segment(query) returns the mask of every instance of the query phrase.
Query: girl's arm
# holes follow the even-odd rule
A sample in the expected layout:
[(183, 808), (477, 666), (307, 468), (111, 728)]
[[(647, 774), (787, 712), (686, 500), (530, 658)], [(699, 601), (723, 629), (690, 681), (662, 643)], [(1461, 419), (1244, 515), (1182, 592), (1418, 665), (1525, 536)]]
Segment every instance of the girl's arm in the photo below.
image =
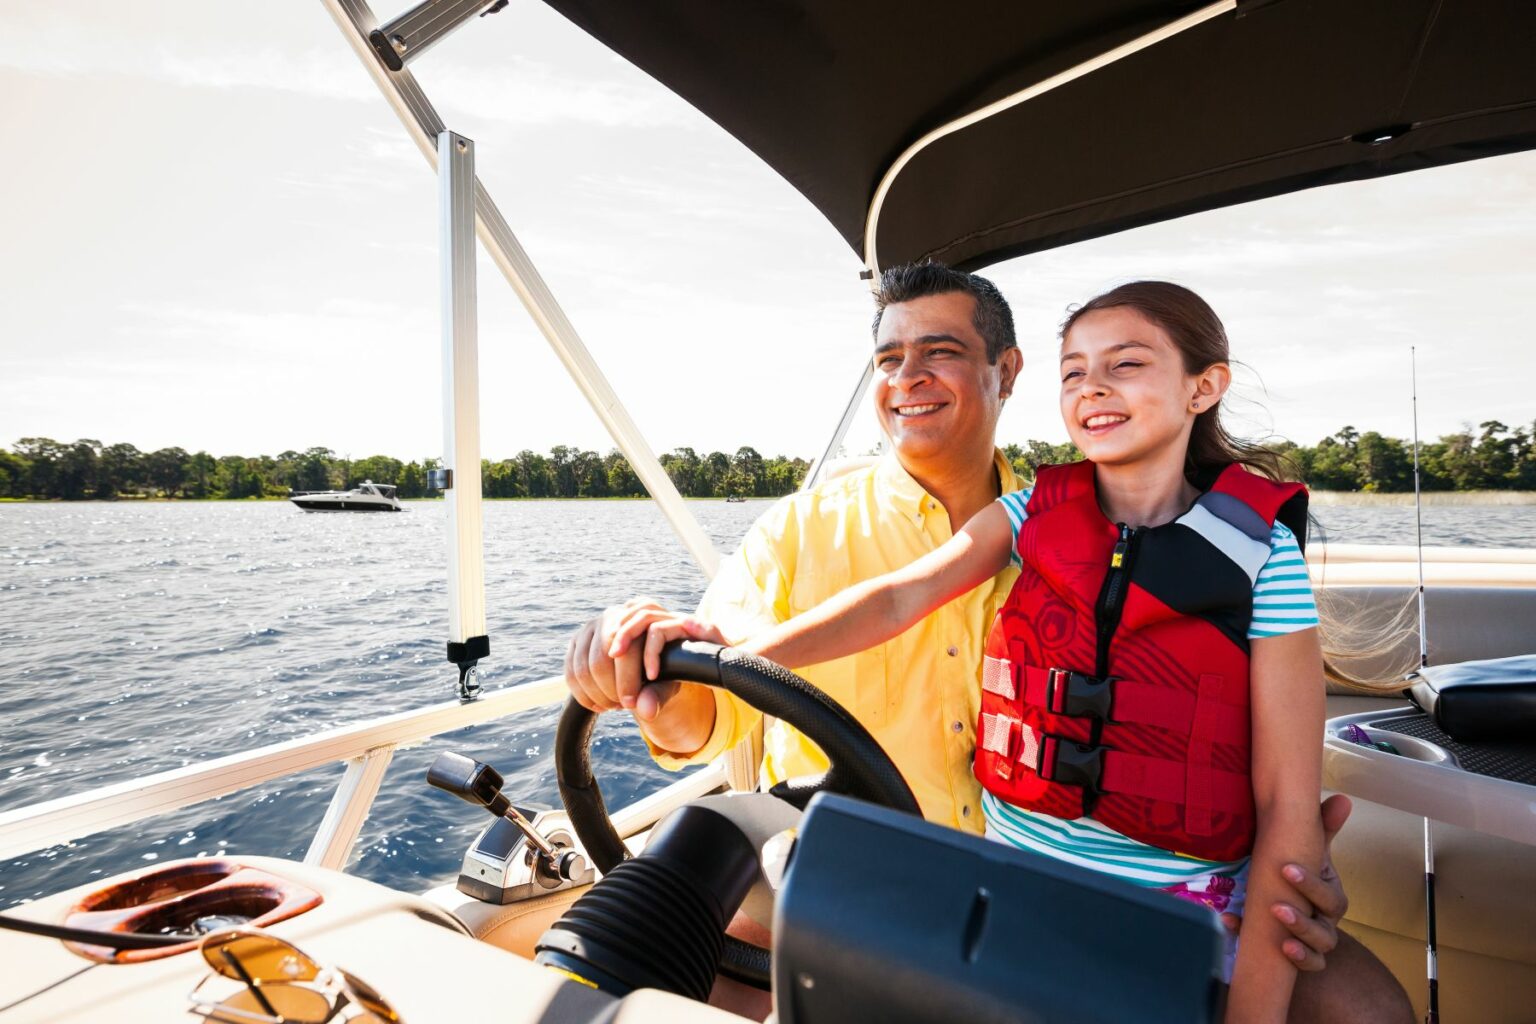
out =
[[(1316, 806), (1321, 788), (1321, 753), (1325, 713), (1322, 659), (1315, 627), (1280, 636), (1255, 639), (1251, 642), (1250, 692), (1252, 727), (1252, 777), (1257, 817), (1256, 842), (1248, 874), (1247, 907), (1258, 909), (1296, 898), (1283, 887), (1281, 868), (1291, 862), (1318, 872), (1323, 858), (1323, 836)], [(1228, 1022), (1270, 1022), (1284, 1024), (1297, 969), (1281, 948), (1290, 931), (1268, 912), (1247, 914), (1237, 955), (1226, 1014)]]
[[(862, 651), (900, 634), (932, 611), (979, 585), (1007, 566), (1013, 544), (1013, 532), (1006, 510), (996, 502), (974, 516), (944, 545), (899, 570), (852, 586), (821, 604), (740, 645), (743, 649), (792, 668), (820, 663)], [(658, 677), (660, 649), (669, 640), (685, 637), (726, 642), (713, 627), (689, 618), (647, 623), (644, 663), (649, 678)], [(639, 625), (633, 633), (615, 637), (614, 650), (638, 637)]]

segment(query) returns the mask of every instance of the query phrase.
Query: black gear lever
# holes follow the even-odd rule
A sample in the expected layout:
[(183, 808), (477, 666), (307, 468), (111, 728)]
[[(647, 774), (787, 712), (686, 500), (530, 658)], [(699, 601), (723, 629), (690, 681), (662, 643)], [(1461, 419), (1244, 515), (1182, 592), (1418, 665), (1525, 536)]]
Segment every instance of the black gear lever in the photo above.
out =
[(579, 852), (551, 845), (501, 791), (504, 779), (493, 767), (454, 752), (444, 752), (435, 759), (427, 774), (429, 784), (485, 809), (495, 817), (507, 819), (519, 829), (548, 865), (564, 878), (572, 880), (586, 870), (585, 859)]

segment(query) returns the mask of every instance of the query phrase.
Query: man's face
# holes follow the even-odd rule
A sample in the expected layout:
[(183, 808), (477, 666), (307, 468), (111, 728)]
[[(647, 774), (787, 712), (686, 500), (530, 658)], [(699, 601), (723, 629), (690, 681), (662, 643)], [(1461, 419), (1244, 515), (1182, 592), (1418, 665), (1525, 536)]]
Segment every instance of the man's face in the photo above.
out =
[(991, 448), (1003, 399), (1011, 389), (1019, 358), (1017, 349), (1006, 350), (995, 365), (988, 362), (985, 342), (973, 325), (974, 299), (961, 291), (920, 298), (886, 307), (876, 339), (874, 398), (881, 424), (904, 463), (921, 464), (969, 453), (979, 444)]

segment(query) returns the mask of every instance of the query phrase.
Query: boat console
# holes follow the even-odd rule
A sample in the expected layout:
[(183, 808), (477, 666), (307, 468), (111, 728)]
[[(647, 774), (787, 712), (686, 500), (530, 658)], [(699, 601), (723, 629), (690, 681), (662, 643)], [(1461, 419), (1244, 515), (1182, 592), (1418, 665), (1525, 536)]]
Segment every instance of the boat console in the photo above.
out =
[[(618, 1001), (468, 935), (460, 923), (429, 901), (335, 871), (272, 858), (244, 857), (227, 863), (279, 885), (318, 893), (319, 901), (305, 911), (264, 929), (324, 963), (357, 976), (385, 997), (406, 1024), (459, 1024), (474, 1020), (495, 1020), (515, 1024), (543, 1021), (628, 1021), (664, 1019), (684, 1024), (735, 1021), (739, 1018), (683, 998), (652, 990)], [(102, 1020), (147, 1021), (193, 1020), (189, 993), (212, 972), (190, 945), (174, 948), (156, 959), (107, 962), (52, 939), (0, 930), (0, 961), (6, 965), (1, 1013), (8, 1024), (93, 1024)], [(196, 901), (196, 893), (167, 895), (155, 880), (198, 873), (198, 862), (179, 863), (54, 895), (7, 912), (9, 916), (50, 923), (64, 922), (75, 908), (108, 891), (142, 897), (146, 912)], [(216, 977), (204, 987), (234, 994), (241, 990), (237, 982)]]
[[(773, 980), (778, 1021), (791, 1024), (867, 1019), (924, 1024), (955, 1019), (957, 1011), (999, 1021), (1169, 1021), (1213, 1020), (1219, 1012), (1221, 938), (1206, 911), (844, 796), (822, 794), (804, 815), (793, 859), (775, 900)], [(571, 911), (544, 937), (538, 964), (469, 937), (459, 922), (431, 903), (338, 872), (270, 858), (180, 862), (30, 903), (12, 915), (49, 923), (69, 919), (78, 907), (118, 903), (146, 927), (191, 927), (214, 895), (254, 884), (259, 890), (312, 894), (310, 905), (265, 928), (313, 958), (366, 982), (409, 1024), (473, 1020), (599, 1022), (663, 1019), (688, 1024), (742, 1019), (656, 986), (637, 987), (606, 971), (655, 970), (657, 981), (685, 977), (708, 991), (713, 972), (690, 943), (666, 928), (644, 947), (626, 942), (640, 917), (613, 918), (628, 901), (621, 881), (649, 863), (664, 885), (691, 872), (700, 886), (739, 900), (757, 874), (760, 851), (750, 842), (720, 845), (734, 825), (717, 795), (684, 807), (658, 826), (649, 854), (637, 857), (587, 891), (588, 913)], [(102, 1020), (175, 1020), (190, 1010), (189, 994), (201, 983), (239, 995), (240, 984), (211, 974), (192, 942), (165, 949), (157, 957), (105, 956), (51, 939), (0, 931), (0, 955), (8, 974), (6, 1020), (58, 1024)], [(1128, 965), (1115, 986), (1086, 986), (1086, 965), (1109, 957)], [(1019, 959), (1019, 936), (1051, 934), (1031, 968)], [(606, 943), (593, 906), (605, 901), (619, 931)], [(683, 917), (683, 905), (666, 899), (647, 912), (668, 919)], [(752, 817), (753, 794), (734, 801)]]

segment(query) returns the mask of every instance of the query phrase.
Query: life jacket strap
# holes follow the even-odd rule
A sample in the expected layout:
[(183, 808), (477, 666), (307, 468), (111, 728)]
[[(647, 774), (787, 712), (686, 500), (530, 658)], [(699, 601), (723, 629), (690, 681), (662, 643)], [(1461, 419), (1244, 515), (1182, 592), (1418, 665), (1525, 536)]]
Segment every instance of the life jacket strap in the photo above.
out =
[(1115, 698), (1117, 680), (1113, 677), (1099, 678), (1088, 674), (1060, 668), (1041, 669), (1025, 666), (1023, 671), (1024, 681), (1024, 701), (1059, 715), (1095, 718), (1106, 722), (1111, 721), (1111, 713)]
[[(1190, 802), (1191, 781), (1195, 782), (1202, 814), (1245, 812), (1251, 805), (1251, 779), (1245, 774), (1204, 767), (1197, 772), (1198, 778), (1192, 780), (1185, 762), (1110, 749), (1101, 745), (1085, 744), (1064, 735), (1036, 732), (1026, 723), (1021, 723), (1020, 761), (1030, 767), (1045, 781), (1077, 786), (1097, 794), (1119, 794), (1153, 799), (1184, 806)], [(1202, 834), (1209, 834), (1209, 819)]]
[[(1102, 678), (1058, 668), (1044, 669), (1025, 666), (1014, 674), (1022, 676), (1023, 702), (1056, 714), (1097, 719), (1107, 723), (1150, 725), (1188, 736), (1200, 715), (1204, 739), (1213, 743), (1244, 744), (1249, 734), (1249, 711), (1245, 686), (1202, 687), (1199, 694), (1115, 677)], [(998, 694), (1015, 689), (1011, 683), (1004, 685), (1000, 679), (987, 688)], [(1000, 676), (1000, 669), (993, 668), (993, 676)], [(999, 666), (1009, 666), (1008, 661), (998, 661)]]

